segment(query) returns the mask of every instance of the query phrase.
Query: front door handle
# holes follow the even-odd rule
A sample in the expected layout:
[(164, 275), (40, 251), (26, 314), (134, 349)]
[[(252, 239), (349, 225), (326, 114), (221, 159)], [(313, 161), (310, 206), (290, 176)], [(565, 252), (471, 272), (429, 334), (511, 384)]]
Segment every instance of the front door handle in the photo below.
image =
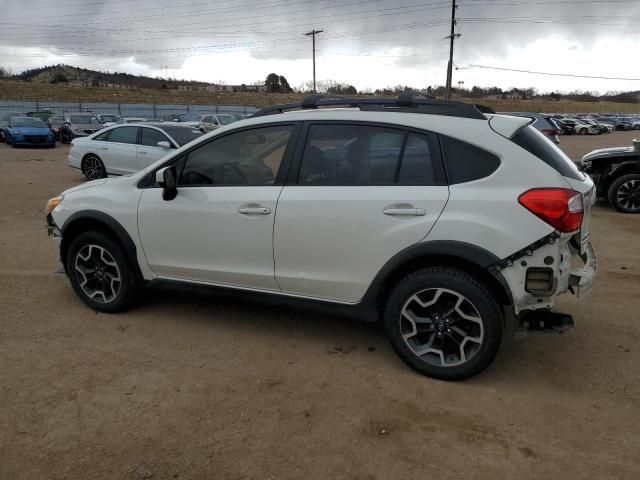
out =
[(245, 215), (267, 215), (271, 213), (271, 208), (265, 207), (258, 205), (250, 205), (248, 206), (242, 206), (238, 208), (238, 212)]
[(138, 151), (139, 154), (143, 155), (147, 155), (147, 152), (145, 151)]
[(422, 208), (416, 208), (411, 205), (403, 204), (401, 205), (391, 205), (383, 209), (383, 214), (391, 216), (422, 216), (426, 215), (426, 210)]
[(100, 147), (100, 150), (108, 150), (108, 147)]

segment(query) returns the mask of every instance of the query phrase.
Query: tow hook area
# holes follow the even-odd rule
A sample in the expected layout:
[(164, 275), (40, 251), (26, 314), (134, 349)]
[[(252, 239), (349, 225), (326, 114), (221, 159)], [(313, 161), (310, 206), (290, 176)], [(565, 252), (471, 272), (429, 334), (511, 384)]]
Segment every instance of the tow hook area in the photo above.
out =
[(567, 314), (552, 312), (549, 310), (535, 310), (527, 313), (521, 318), (520, 327), (516, 330), (515, 338), (521, 338), (535, 335), (550, 334), (561, 334), (575, 326), (572, 316)]

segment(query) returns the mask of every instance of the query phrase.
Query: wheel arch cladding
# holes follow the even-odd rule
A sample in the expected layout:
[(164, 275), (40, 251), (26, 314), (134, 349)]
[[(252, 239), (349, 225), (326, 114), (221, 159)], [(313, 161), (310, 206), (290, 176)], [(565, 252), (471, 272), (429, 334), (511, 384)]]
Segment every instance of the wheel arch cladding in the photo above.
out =
[(460, 268), (475, 276), (487, 286), (496, 296), (496, 300), (503, 305), (512, 305), (512, 296), (506, 281), (500, 273), (493, 274), (487, 269), (492, 265), (500, 261), (498, 257), (483, 248), (463, 242), (455, 241), (431, 241), (417, 244), (409, 247), (398, 253), (388, 261), (377, 274), (364, 296), (362, 301), (371, 302), (383, 305), (394, 286), (406, 276), (412, 272), (429, 266), (440, 265)]
[(70, 245), (77, 236), (88, 231), (97, 231), (105, 233), (110, 236), (120, 244), (124, 250), (128, 260), (134, 268), (137, 277), (140, 279), (142, 276), (137, 259), (136, 246), (127, 232), (118, 221), (103, 212), (91, 210), (86, 210), (77, 212), (70, 216), (65, 222), (61, 229), (62, 240), (60, 248), (60, 255), (63, 265), (66, 270), (66, 258)]

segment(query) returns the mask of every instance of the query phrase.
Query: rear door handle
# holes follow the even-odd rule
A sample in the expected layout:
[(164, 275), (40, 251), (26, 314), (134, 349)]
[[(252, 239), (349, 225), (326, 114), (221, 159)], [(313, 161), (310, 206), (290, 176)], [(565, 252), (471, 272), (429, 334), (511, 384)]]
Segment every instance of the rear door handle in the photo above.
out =
[(242, 206), (238, 208), (238, 212), (245, 215), (267, 215), (271, 213), (271, 209), (270, 208), (257, 205), (253, 205), (249, 206)]
[(100, 150), (108, 150), (108, 147), (100, 147)]
[(412, 206), (390, 206), (384, 208), (383, 213), (390, 216), (422, 216), (426, 215), (426, 210), (422, 208), (415, 208)]
[(147, 155), (147, 152), (145, 151), (138, 151), (139, 154), (143, 155)]

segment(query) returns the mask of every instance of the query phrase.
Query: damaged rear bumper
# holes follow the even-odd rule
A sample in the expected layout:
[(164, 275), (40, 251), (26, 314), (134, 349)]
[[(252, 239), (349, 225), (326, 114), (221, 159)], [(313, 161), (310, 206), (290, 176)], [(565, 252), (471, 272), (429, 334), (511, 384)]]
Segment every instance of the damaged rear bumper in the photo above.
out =
[(569, 290), (578, 297), (582, 298), (586, 297), (592, 288), (597, 271), (598, 266), (595, 252), (591, 244), (588, 243), (584, 253), (580, 257), (584, 263), (583, 267), (571, 269), (569, 277)]

